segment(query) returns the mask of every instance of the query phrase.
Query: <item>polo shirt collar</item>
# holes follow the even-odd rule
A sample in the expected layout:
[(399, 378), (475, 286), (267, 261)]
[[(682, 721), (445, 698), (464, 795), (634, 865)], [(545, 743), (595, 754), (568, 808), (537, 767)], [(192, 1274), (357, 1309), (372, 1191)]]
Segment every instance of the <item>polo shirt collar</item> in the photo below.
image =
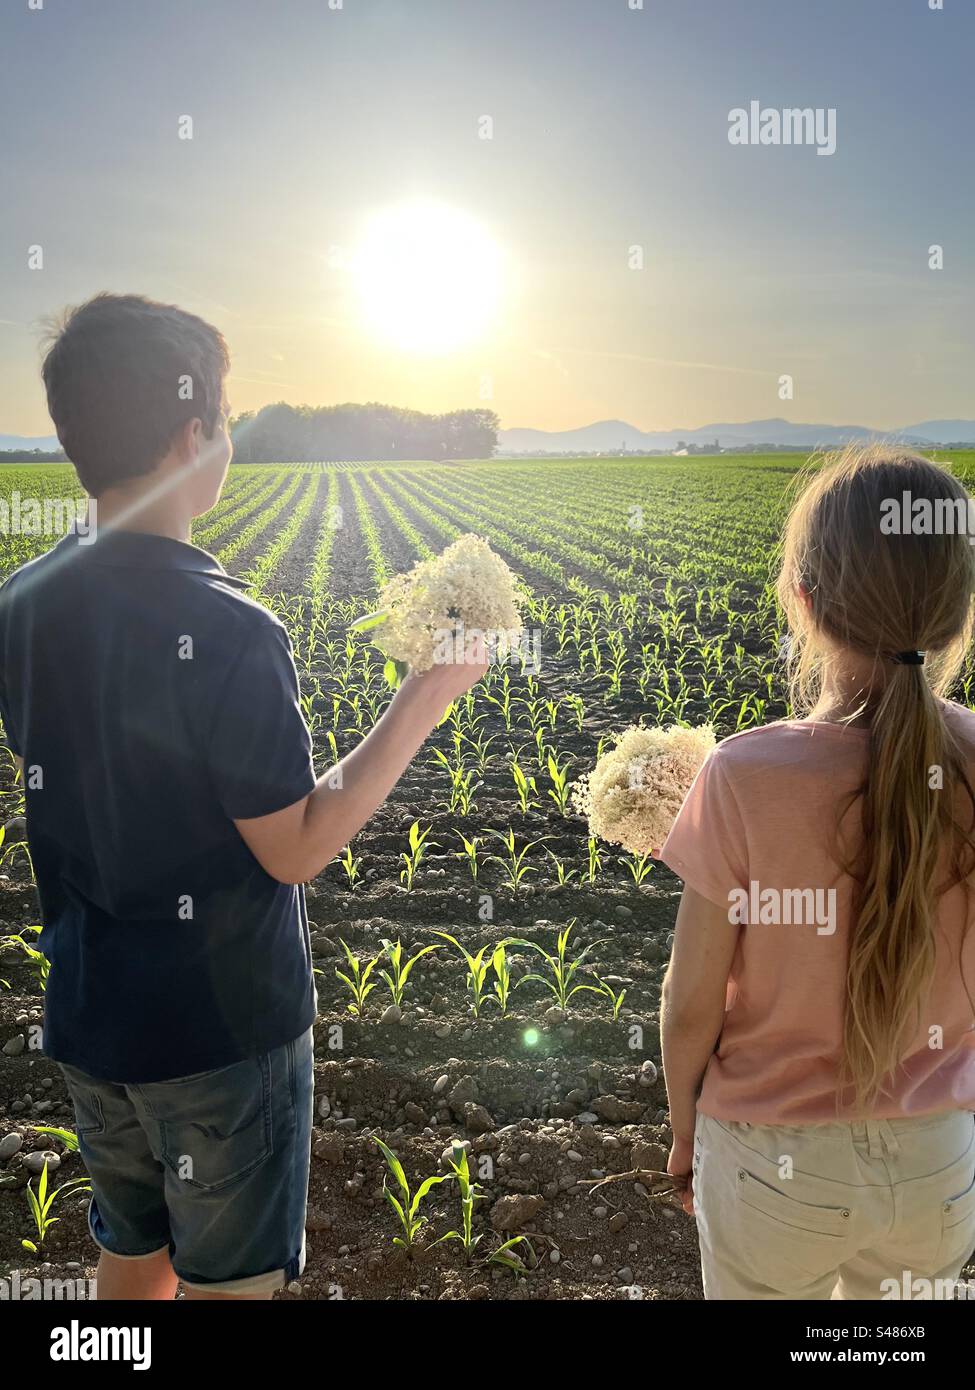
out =
[[(214, 555), (189, 543), (151, 533), (145, 533), (112, 528), (101, 529), (93, 543), (84, 548), (95, 563), (122, 568), (149, 570), (177, 570), (209, 576), (243, 590), (250, 588), (247, 581), (228, 575)], [(70, 532), (59, 544), (66, 547), (75, 545), (75, 539)]]

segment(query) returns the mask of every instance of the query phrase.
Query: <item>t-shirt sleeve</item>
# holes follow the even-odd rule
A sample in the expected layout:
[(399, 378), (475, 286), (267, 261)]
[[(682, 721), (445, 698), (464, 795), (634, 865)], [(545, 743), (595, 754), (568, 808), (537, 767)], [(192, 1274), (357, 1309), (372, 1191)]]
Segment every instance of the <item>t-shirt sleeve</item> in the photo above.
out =
[(746, 834), (740, 808), (723, 766), (719, 748), (709, 756), (692, 784), (658, 857), (690, 887), (715, 904), (727, 906), (733, 889), (748, 889), (748, 859)]
[(311, 738), (300, 708), (298, 681), (287, 631), (279, 624), (267, 620), (248, 633), (243, 646), (226, 679), (214, 708), (207, 754), (211, 776), (220, 803), (230, 819), (250, 819), (274, 813), (306, 797), (315, 785)]

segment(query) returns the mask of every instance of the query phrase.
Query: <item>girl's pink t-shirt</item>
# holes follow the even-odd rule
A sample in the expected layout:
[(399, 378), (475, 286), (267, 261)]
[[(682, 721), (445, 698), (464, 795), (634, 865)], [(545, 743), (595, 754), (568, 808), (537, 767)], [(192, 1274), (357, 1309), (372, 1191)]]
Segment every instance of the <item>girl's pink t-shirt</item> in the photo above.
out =
[[(825, 1122), (852, 1117), (851, 1094), (838, 1092), (853, 881), (839, 863), (859, 832), (859, 803), (847, 814), (837, 840), (840, 815), (864, 777), (870, 731), (816, 722), (785, 721), (730, 737), (716, 748), (696, 778), (659, 856), (693, 890), (733, 913), (732, 920), (743, 923), (729, 979), (725, 1024), (704, 1078), (698, 1109), (720, 1120), (786, 1124)], [(912, 1042), (871, 1113), (878, 1119), (975, 1108), (975, 928), (967, 929), (975, 904), (965, 885), (955, 885), (936, 901), (936, 970)], [(975, 713), (955, 704), (944, 705), (945, 718), (971, 752), (975, 782)]]

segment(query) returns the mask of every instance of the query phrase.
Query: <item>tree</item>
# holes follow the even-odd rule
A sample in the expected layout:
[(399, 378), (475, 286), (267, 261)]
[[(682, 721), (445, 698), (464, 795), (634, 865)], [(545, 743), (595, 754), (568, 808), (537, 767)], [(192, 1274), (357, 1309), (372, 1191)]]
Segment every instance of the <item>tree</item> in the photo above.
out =
[(349, 403), (319, 408), (279, 402), (235, 417), (230, 424), (237, 459), (245, 463), (401, 459), (446, 459), (491, 457), (497, 445), (498, 417), (494, 411), (483, 409), (458, 410), (437, 416), (375, 402), (363, 404)]

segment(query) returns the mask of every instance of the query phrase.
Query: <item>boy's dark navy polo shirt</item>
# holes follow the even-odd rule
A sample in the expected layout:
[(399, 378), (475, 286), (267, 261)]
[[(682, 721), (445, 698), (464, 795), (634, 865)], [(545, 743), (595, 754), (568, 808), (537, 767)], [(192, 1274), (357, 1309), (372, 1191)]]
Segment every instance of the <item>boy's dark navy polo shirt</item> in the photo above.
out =
[(314, 786), (310, 738), (300, 710), (296, 675), (286, 630), (206, 553), (183, 542), (144, 533), (104, 530), (92, 545), (71, 534), (0, 586), (0, 710), (10, 748), (24, 760), (28, 837), (41, 903), (41, 947), (52, 963), (46, 997), (44, 1043), (46, 1054), (103, 1079), (137, 1083), (175, 1078), (231, 1064), (288, 1042), (312, 1025), (316, 1005), (303, 889), (278, 883), (262, 869), (231, 822), (275, 812), (305, 797)]

